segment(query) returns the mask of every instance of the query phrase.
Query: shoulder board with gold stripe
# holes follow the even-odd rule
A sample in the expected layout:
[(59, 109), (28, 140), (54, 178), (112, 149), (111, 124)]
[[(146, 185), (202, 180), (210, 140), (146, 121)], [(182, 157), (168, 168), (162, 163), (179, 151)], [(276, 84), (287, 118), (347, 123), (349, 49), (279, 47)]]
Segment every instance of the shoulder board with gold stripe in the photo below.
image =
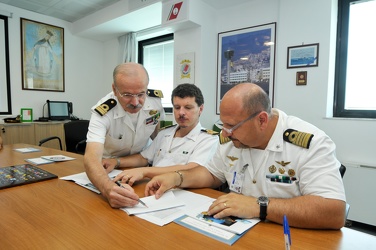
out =
[(112, 99), (109, 99), (95, 108), (95, 111), (102, 116), (104, 115), (110, 110), (117, 105), (117, 101), (116, 100), (111, 98)]
[(163, 91), (159, 90), (148, 89), (147, 91), (147, 95), (150, 97), (155, 97), (162, 98), (164, 97), (162, 92)]
[(295, 145), (308, 149), (310, 145), (310, 143), (314, 135), (309, 133), (302, 132), (292, 129), (288, 129), (284, 131), (283, 137), (284, 141), (286, 141)]
[(232, 140), (228, 137), (224, 137), (222, 134), (222, 132), (220, 132), (219, 137), (220, 144), (224, 144), (229, 142)]
[(177, 124), (174, 124), (170, 125), (160, 128), (160, 130), (163, 130), (168, 128), (177, 126)]
[(212, 135), (217, 135), (220, 133), (213, 130), (205, 129), (201, 129), (202, 132), (205, 132)]

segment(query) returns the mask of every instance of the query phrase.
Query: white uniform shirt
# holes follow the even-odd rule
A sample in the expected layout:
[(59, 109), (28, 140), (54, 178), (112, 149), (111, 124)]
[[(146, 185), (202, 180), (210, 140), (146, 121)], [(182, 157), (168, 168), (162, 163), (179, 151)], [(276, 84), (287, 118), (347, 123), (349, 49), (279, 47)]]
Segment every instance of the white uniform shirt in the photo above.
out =
[[(104, 144), (104, 150), (103, 157), (106, 158), (117, 156), (126, 156), (132, 154), (139, 153), (150, 141), (150, 137), (158, 124), (158, 120), (164, 120), (165, 116), (164, 110), (162, 106), (160, 98), (146, 96), (145, 102), (142, 109), (138, 113), (138, 119), (136, 129), (132, 123), (132, 120), (128, 112), (124, 111), (116, 96), (111, 92), (99, 101), (91, 110), (92, 113), (89, 126), (89, 130), (87, 136), (87, 142), (98, 142)], [(114, 99), (118, 102), (116, 106), (107, 112), (105, 115), (101, 116), (95, 111), (95, 108), (110, 98)]]
[[(339, 171), (340, 164), (335, 155), (335, 144), (325, 133), (316, 127), (296, 117), (288, 116), (280, 110), (276, 110), (279, 114), (279, 118), (278, 123), (272, 137), (265, 150), (249, 149), (239, 149), (235, 148), (232, 142), (220, 145), (216, 153), (212, 159), (207, 165), (208, 170), (223, 182), (227, 181), (230, 186), (232, 182), (235, 170), (238, 174), (244, 166), (248, 165), (245, 169), (244, 179), (241, 192), (243, 195), (258, 197), (262, 195), (277, 198), (290, 198), (305, 195), (316, 195), (321, 197), (341, 200), (345, 201), (345, 193), (343, 183)], [(283, 134), (285, 130), (289, 128), (314, 135), (310, 144), (309, 149), (304, 148), (283, 140)], [(290, 183), (274, 182), (266, 175), (279, 175), (288, 177), (289, 170), (297, 180)], [(256, 183), (252, 182), (256, 179)]]
[(184, 165), (190, 162), (194, 162), (201, 165), (205, 165), (213, 156), (219, 144), (219, 140), (218, 135), (212, 135), (203, 131), (200, 123), (198, 123), (195, 128), (190, 131), (185, 137), (179, 138), (174, 138), (175, 133), (178, 128), (178, 126), (169, 127), (160, 131), (149, 147), (142, 151), (141, 155), (148, 160), (148, 162), (154, 166), (161, 166)]

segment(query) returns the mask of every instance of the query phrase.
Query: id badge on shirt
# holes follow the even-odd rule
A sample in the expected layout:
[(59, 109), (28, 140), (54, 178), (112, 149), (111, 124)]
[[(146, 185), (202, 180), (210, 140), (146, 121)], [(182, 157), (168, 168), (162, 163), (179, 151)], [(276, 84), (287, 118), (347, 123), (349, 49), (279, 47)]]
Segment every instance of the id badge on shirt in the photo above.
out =
[(244, 165), (246, 166), (243, 166), (242, 170), (238, 172), (236, 171), (234, 171), (233, 176), (233, 178), (229, 188), (230, 188), (230, 190), (237, 193), (241, 193), (244, 180), (245, 176), (245, 171), (248, 166), (248, 164)]

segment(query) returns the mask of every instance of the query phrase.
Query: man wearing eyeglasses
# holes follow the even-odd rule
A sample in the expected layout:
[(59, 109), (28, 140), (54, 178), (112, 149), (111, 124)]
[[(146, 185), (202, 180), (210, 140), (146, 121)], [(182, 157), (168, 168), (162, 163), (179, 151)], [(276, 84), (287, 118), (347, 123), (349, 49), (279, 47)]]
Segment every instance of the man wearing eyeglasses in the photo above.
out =
[(305, 228), (338, 229), (344, 226), (346, 201), (343, 183), (339, 172), (340, 164), (335, 155), (335, 144), (322, 130), (296, 117), (289, 116), (280, 110), (271, 108), (268, 95), (256, 84), (244, 83), (235, 86), (224, 95), (220, 105), (220, 121), (217, 126), (222, 129), (223, 136), (227, 137), (232, 141), (220, 145), (216, 153), (208, 164), (188, 170), (156, 176), (146, 186), (145, 195), (155, 194), (158, 199), (167, 190), (175, 186), (186, 188), (217, 187), (227, 182), (231, 192), (221, 196), (208, 208), (208, 214), (218, 218), (233, 216), (244, 218), (253, 218), (258, 217), (262, 221), (267, 220), (282, 224), (284, 215), (288, 217), (290, 226)]
[(124, 63), (115, 67), (113, 74), (112, 92), (108, 94), (103, 98), (93, 107), (87, 137), (87, 144), (84, 159), (86, 172), (89, 178), (92, 182), (108, 200), (111, 206), (119, 207), (119, 204), (126, 205), (133, 205), (137, 204), (138, 197), (131, 188), (121, 189), (110, 180), (107, 173), (113, 169), (105, 169), (101, 158), (112, 158), (115, 163), (115, 167), (120, 165), (119, 157), (137, 153), (141, 151), (157, 135), (159, 121), (164, 119), (165, 115), (161, 100), (162, 95), (160, 91), (150, 90), (148, 88), (149, 79), (147, 71), (141, 64), (133, 63)]

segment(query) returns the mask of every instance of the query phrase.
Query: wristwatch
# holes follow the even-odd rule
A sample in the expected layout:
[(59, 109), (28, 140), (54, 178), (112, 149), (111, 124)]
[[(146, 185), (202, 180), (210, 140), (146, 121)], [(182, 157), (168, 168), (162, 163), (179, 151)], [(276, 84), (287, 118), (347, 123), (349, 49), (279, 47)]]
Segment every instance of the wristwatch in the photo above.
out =
[(267, 214), (267, 208), (269, 201), (268, 197), (264, 196), (260, 196), (259, 198), (258, 196), (257, 202), (260, 206), (260, 215), (259, 217), (261, 221), (265, 221)]

